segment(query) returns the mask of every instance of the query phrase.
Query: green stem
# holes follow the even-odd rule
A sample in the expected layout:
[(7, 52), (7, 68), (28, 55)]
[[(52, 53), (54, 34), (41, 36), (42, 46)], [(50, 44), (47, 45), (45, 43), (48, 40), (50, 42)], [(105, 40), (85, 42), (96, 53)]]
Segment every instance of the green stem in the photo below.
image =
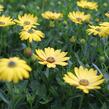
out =
[(42, 13), (44, 11), (46, 2), (47, 2), (47, 0), (43, 0), (42, 3)]
[(84, 95), (83, 93), (80, 99), (79, 109), (83, 108), (82, 107), (83, 99), (84, 99)]
[(14, 85), (12, 82), (12, 84), (10, 83), (6, 83), (6, 84), (8, 91), (8, 92), (10, 96), (10, 101), (8, 109), (15, 109), (14, 100), (14, 87), (13, 89)]
[(46, 68), (46, 70), (45, 74), (48, 79), (49, 77), (49, 68)]

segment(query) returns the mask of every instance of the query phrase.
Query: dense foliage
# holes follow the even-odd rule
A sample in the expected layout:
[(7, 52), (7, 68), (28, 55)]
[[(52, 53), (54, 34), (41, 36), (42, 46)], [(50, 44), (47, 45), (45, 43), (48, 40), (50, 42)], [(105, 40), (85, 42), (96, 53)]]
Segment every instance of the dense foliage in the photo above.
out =
[[(46, 36), (39, 42), (34, 42), (30, 43), (27, 41), (22, 41), (19, 34), (21, 31), (21, 27), (16, 24), (11, 26), (4, 27), (0, 27), (0, 58), (19, 57), (24, 60), (30, 65), (32, 69), (29, 79), (25, 79), (16, 83), (0, 81), (0, 109), (20, 109), (18, 108), (27, 109), (108, 109), (109, 103), (109, 40), (108, 36), (104, 37), (99, 37), (99, 35), (95, 36), (91, 34), (89, 35), (87, 31), (90, 25), (98, 25), (102, 22), (109, 22), (109, 17), (105, 17), (105, 13), (109, 11), (109, 0), (92, 0), (98, 2), (98, 9), (96, 10), (84, 9), (77, 6), (77, 0), (0, 0), (0, 2), (4, 7), (4, 11), (0, 13), (1, 15), (10, 16), (14, 19), (18, 19), (18, 15), (22, 15), (26, 13), (31, 14), (38, 17), (38, 21), (39, 25), (34, 28), (43, 32)], [(85, 94), (80, 90), (76, 88), (65, 83), (63, 79), (64, 74), (65, 74), (69, 71), (73, 72), (74, 67), (78, 67), (83, 66), (89, 68), (93, 68), (104, 75), (105, 81), (101, 86), (101, 90), (92, 90), (89, 94)], [(56, 68), (48, 68), (46, 66), (39, 64), (37, 59), (35, 59), (34, 54), (36, 49), (43, 49), (48, 47), (51, 47), (55, 49), (60, 49), (65, 52), (68, 52), (67, 56), (69, 56), (68, 65), (66, 66), (56, 66)], [(90, 23), (86, 22), (82, 24), (77, 24), (71, 21), (68, 16), (69, 12), (73, 11), (82, 11), (86, 13), (91, 15)], [(41, 14), (45, 12), (45, 11), (49, 11), (58, 12), (62, 13), (63, 15), (62, 19), (54, 21), (55, 20), (48, 20), (43, 18)]]

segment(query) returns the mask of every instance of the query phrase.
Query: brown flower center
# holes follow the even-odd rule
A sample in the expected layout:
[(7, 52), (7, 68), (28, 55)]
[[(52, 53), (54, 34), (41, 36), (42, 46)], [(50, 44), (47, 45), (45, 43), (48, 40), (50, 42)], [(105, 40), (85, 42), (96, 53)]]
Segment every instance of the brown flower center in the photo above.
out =
[(16, 63), (12, 61), (11, 61), (7, 64), (9, 65), (7, 66), (12, 68), (16, 66)]
[(0, 25), (5, 25), (5, 22), (0, 21)]
[(83, 20), (79, 17), (77, 17), (77, 20), (79, 21)]
[(31, 34), (35, 32), (31, 29), (29, 29), (28, 32), (29, 33)]
[(80, 85), (87, 86), (89, 85), (89, 81), (85, 79), (81, 79), (79, 82)]
[(55, 61), (54, 57), (48, 57), (46, 61), (50, 63), (56, 62)]
[(29, 21), (25, 21), (24, 24), (25, 25), (30, 25), (30, 22)]
[(100, 32), (101, 31), (100, 28), (96, 28), (96, 31)]

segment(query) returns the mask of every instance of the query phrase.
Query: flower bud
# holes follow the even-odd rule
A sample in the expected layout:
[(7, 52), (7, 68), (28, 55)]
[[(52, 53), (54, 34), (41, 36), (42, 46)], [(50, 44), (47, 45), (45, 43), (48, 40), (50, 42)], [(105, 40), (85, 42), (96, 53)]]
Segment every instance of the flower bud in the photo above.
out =
[(70, 42), (75, 43), (76, 41), (76, 40), (75, 36), (72, 36), (69, 40)]
[(87, 43), (86, 42), (86, 40), (84, 39), (80, 39), (80, 43), (83, 44)]
[(32, 49), (29, 47), (28, 47), (24, 49), (24, 54), (28, 56), (32, 56)]
[(99, 59), (100, 62), (105, 62), (105, 57), (104, 56), (100, 56)]

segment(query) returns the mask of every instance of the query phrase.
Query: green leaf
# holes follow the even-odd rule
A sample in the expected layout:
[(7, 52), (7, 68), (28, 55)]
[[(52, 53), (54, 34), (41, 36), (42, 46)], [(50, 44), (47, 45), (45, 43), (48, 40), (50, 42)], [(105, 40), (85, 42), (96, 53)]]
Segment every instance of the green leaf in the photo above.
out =
[(7, 104), (9, 104), (9, 100), (7, 100), (7, 99), (3, 93), (1, 91), (0, 93), (0, 99), (2, 100)]
[(101, 108), (102, 109), (108, 109), (106, 103), (104, 103)]

